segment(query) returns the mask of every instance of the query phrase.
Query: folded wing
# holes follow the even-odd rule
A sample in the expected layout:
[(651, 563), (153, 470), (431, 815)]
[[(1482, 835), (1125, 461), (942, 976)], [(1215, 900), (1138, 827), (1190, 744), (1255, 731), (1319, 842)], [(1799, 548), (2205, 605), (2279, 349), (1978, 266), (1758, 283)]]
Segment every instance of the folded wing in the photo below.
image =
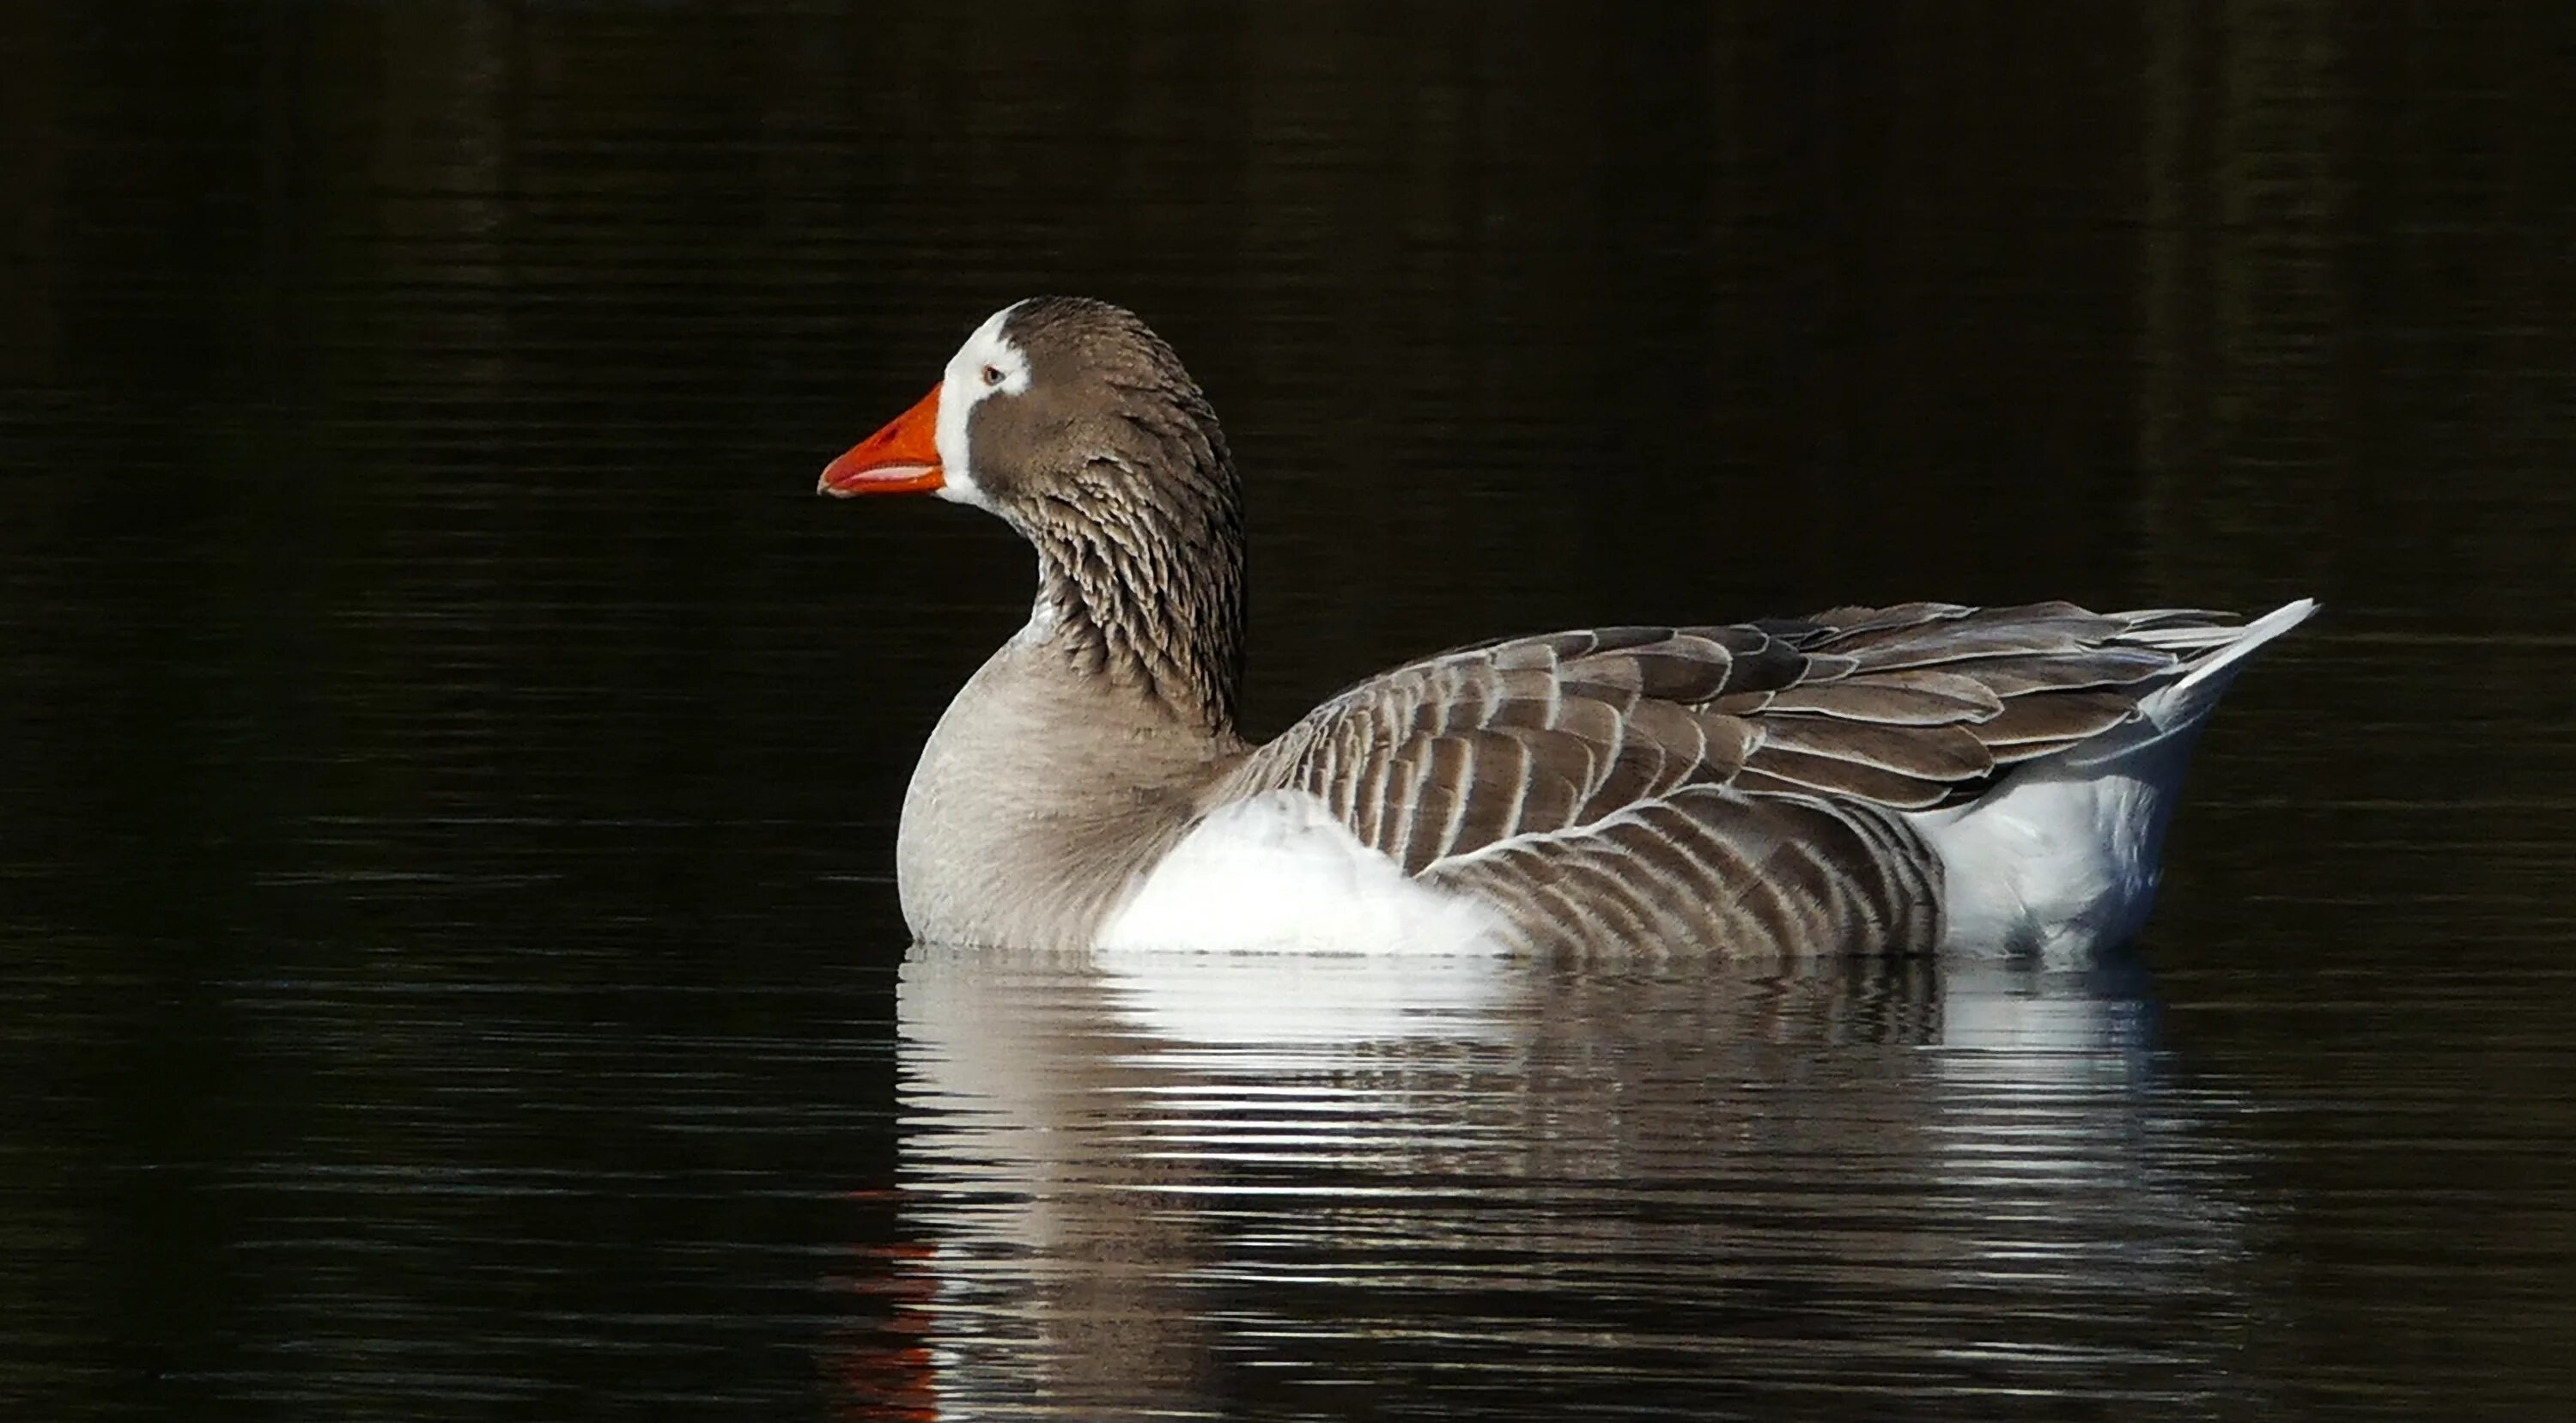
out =
[(1922, 603), (1729, 626), (1610, 628), (1559, 633), (1463, 648), (1406, 665), (1341, 693), (1253, 756), (1229, 790), (1299, 789), (1320, 797), (1359, 838), (1423, 880), (1468, 890), (1504, 906), (1532, 947), (1695, 942), (1743, 952), (1929, 949), (1938, 938), (1938, 864), (1905, 815), (1974, 800), (2015, 764), (2066, 749), (2137, 716), (2140, 699), (2187, 668), (2195, 650), (2226, 641), (2231, 618), (2183, 609), (2100, 615), (2063, 603), (1989, 609)]

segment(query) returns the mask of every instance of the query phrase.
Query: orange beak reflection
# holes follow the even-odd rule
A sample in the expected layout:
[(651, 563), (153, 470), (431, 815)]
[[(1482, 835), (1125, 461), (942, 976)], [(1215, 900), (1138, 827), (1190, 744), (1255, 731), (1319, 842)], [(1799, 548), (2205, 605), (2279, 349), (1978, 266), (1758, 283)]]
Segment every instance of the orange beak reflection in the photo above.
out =
[(930, 492), (941, 489), (945, 482), (934, 440), (941, 388), (936, 384), (922, 400), (886, 426), (831, 462), (821, 474), (817, 491), (837, 496)]

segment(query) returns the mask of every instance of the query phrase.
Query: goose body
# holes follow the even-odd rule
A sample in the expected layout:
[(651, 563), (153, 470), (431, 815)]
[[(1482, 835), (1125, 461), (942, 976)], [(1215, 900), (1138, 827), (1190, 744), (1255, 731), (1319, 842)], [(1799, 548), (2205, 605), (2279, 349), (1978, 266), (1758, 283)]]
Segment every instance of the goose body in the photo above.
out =
[(996, 513), (1036, 545), (1041, 577), (1030, 620), (961, 689), (925, 746), (904, 803), (896, 863), (904, 916), (922, 940), (1059, 948), (1315, 948), (1416, 951), (1681, 948), (1758, 955), (1950, 950), (2081, 955), (2131, 935), (2151, 904), (2164, 831), (2194, 736), (2247, 655), (2314, 612), (2302, 599), (2251, 622), (2187, 609), (2098, 614), (2064, 603), (1982, 609), (1926, 602), (1733, 625), (1615, 627), (1504, 640), (1430, 656), (1354, 685), (1260, 746), (1237, 734), (1243, 567), (1239, 485), (1215, 416), (1168, 348), (1127, 311), (1088, 300), (1040, 297), (997, 312), (970, 336), (926, 399), (824, 471), (827, 493), (931, 492)]

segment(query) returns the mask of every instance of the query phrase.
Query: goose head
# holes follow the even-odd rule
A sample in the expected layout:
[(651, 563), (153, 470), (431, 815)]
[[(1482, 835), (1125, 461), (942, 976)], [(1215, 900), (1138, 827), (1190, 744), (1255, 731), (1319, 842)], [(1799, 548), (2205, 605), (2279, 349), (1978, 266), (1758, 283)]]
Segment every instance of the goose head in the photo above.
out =
[(923, 492), (988, 510), (1016, 526), (1125, 499), (1150, 506), (1179, 499), (1200, 503), (1232, 492), (1234, 473), (1216, 416), (1169, 346), (1129, 310), (1085, 298), (1043, 297), (1013, 303), (983, 320), (949, 360), (938, 383), (913, 407), (827, 465), (817, 491), (838, 496)]
[(837, 496), (929, 493), (995, 514), (1035, 545), (1041, 584), (1031, 626), (1105, 673), (1219, 730), (1230, 728), (1240, 665), (1243, 548), (1239, 484), (1221, 428), (1205, 396), (1164, 341), (1127, 309), (1085, 298), (1040, 296), (995, 311), (966, 338), (926, 397), (825, 467), (817, 490)]

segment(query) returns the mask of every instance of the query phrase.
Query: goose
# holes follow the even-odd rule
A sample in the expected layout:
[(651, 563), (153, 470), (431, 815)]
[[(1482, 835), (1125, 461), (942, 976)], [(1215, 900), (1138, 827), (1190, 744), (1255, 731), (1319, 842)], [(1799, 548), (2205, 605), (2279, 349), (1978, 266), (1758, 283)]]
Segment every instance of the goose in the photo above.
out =
[(2255, 619), (2182, 608), (2096, 614), (2064, 601), (1998, 608), (1919, 602), (1731, 624), (1602, 627), (1506, 638), (1428, 656), (1355, 684), (1259, 745), (1236, 726), (1244, 640), (1243, 491), (1215, 412), (1170, 347), (1128, 309), (1056, 295), (1012, 303), (976, 326), (926, 397), (825, 467), (818, 490), (837, 496), (929, 493), (998, 516), (1036, 549), (1039, 582), (1028, 622), (968, 679), (925, 742), (902, 804), (896, 850), (898, 900), (919, 941), (1042, 950), (1691, 951), (1744, 956), (1951, 952), (2082, 957), (2127, 940), (2145, 920), (2190, 743), (2247, 656), (2316, 611), (2304, 597)]

